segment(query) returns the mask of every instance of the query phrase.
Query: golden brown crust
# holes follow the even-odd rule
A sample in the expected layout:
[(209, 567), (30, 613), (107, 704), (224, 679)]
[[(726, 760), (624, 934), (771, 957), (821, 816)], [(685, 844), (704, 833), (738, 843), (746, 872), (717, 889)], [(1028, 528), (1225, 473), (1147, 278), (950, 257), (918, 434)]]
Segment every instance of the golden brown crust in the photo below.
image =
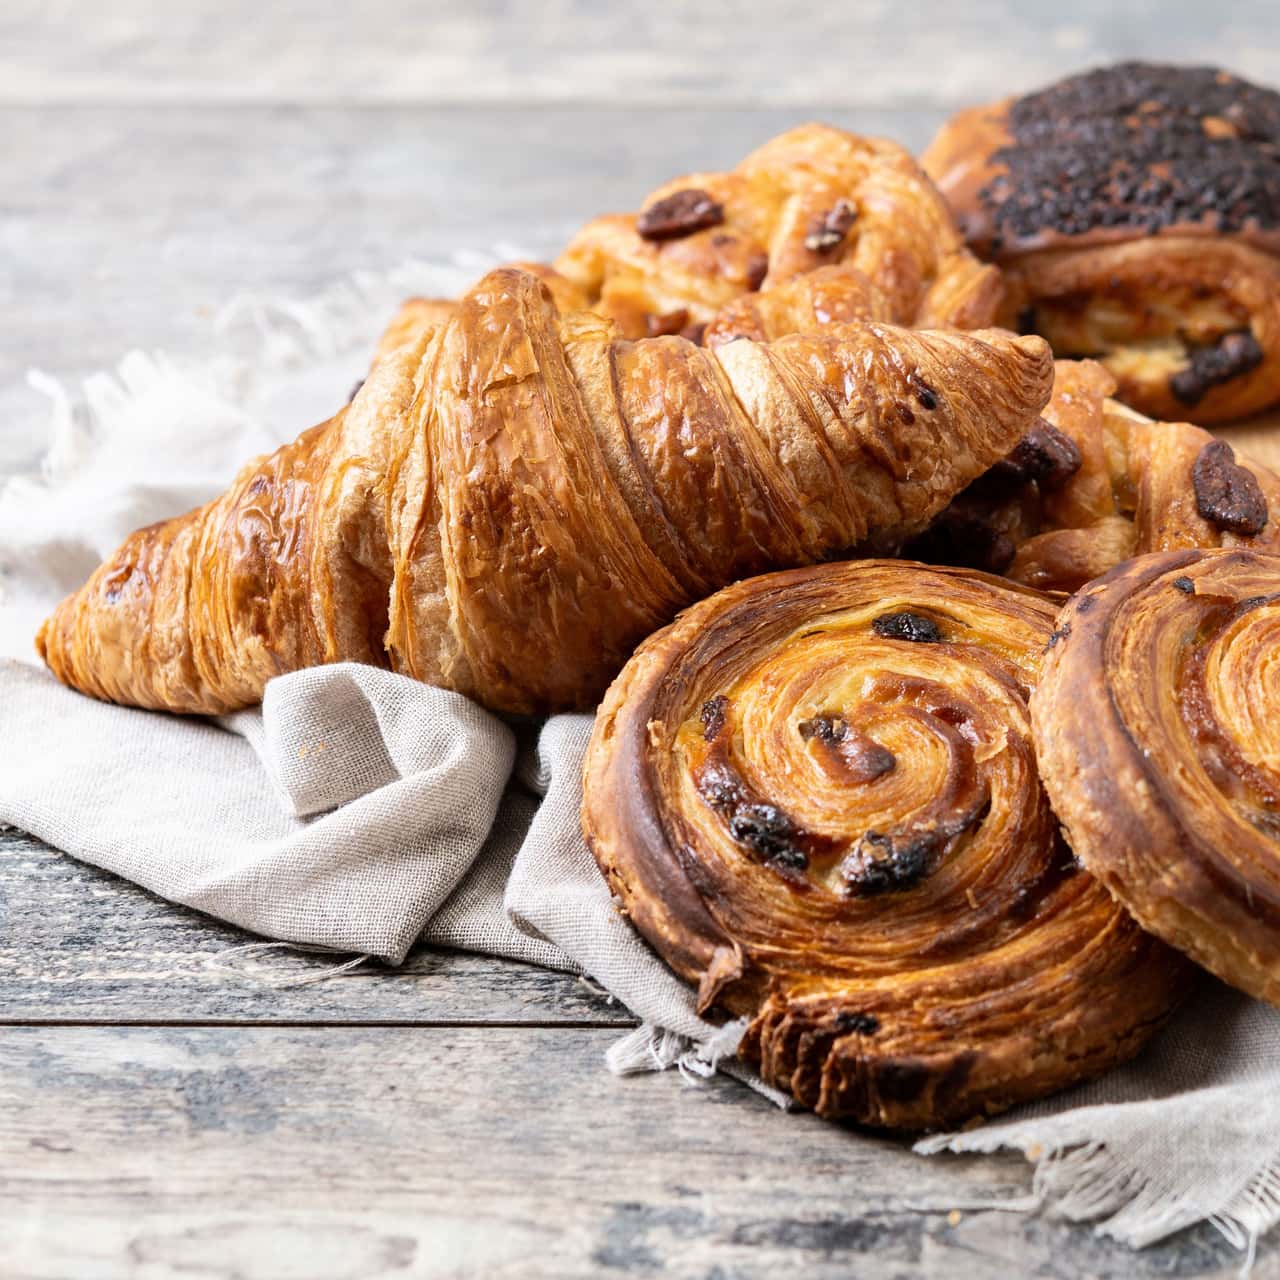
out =
[(194, 513), (135, 534), (44, 626), (38, 643), (58, 678), (96, 696), (141, 706), (216, 713), (257, 701), (268, 678), (302, 666), (345, 659), (377, 663), (468, 694), (491, 708), (524, 713), (591, 706), (636, 643), (686, 603), (748, 572), (822, 559), (845, 547), (920, 527), (1024, 434), (1048, 396), (1053, 368), (1043, 341), (1006, 335), (917, 332), (872, 324), (839, 326), (766, 344), (740, 340), (712, 353), (677, 337), (621, 342), (608, 322), (586, 311), (561, 315), (544, 281), (513, 267), (486, 275), (446, 322), (383, 358), (348, 409), (276, 454), (249, 464), (225, 497)]
[[(956, 499), (927, 533), (909, 544), (908, 552), (918, 558), (966, 564), (994, 571), (1046, 591), (1072, 592), (1131, 556), (1162, 550), (1240, 546), (1280, 553), (1280, 476), (1192, 424), (1151, 422), (1112, 399), (1116, 381), (1095, 361), (1058, 361), (1053, 394), (1043, 418), (1074, 447), (1073, 469), (1030, 483), (1006, 463), (982, 478)], [(1226, 484), (1226, 505), (1210, 491)], [(1231, 502), (1245, 502), (1248, 510), (1231, 511)]]
[(1280, 645), (1280, 558), (1240, 549), (1172, 552), (1128, 561), (1082, 592), (1064, 608), (1032, 707), (1036, 743), (1046, 787), (1077, 855), (1146, 927), (1228, 982), (1261, 999), (1280, 1004), (1280, 723), (1274, 714), (1280, 689), (1275, 653)]
[(584, 290), (591, 308), (615, 320), (625, 335), (633, 338), (705, 324), (741, 296), (789, 282), (818, 268), (844, 264), (864, 275), (882, 308), (872, 318), (896, 324), (974, 329), (991, 325), (1002, 292), (998, 270), (981, 265), (966, 249), (943, 201), (907, 151), (888, 141), (864, 138), (824, 125), (810, 123), (766, 142), (729, 173), (695, 173), (653, 191), (640, 214), (611, 215), (588, 222), (556, 261), (556, 267)]
[(639, 648), (600, 708), (584, 767), (583, 827), (589, 846), (633, 923), (678, 974), (699, 986), (701, 1002), (752, 1018), (741, 1052), (774, 1084), (825, 1115), (907, 1130), (953, 1124), (1059, 1089), (1133, 1054), (1173, 1005), (1187, 968), (1151, 938), (1066, 853), (1036, 771), (1027, 706), (1055, 610), (1041, 595), (986, 576), (895, 561), (862, 561), (777, 573), (736, 584), (695, 606)]
[[(447, 322), (457, 310), (458, 302), (453, 299), (411, 297), (404, 301), (382, 334), (375, 350), (374, 363), (398, 348)], [(547, 264), (527, 261), (517, 261), (507, 265), (536, 276), (544, 282), (561, 313), (585, 309), (587, 301), (581, 290)]]
[(1120, 399), (1153, 417), (1213, 424), (1254, 413), (1280, 401), (1280, 163), (1280, 95), (1214, 69), (1127, 63), (1068, 78), (1034, 94), (964, 111), (943, 127), (921, 161), (947, 198), (971, 247), (1004, 267), (1008, 289), (1001, 322), (1047, 336), (1060, 357), (1099, 357), (1118, 379)]

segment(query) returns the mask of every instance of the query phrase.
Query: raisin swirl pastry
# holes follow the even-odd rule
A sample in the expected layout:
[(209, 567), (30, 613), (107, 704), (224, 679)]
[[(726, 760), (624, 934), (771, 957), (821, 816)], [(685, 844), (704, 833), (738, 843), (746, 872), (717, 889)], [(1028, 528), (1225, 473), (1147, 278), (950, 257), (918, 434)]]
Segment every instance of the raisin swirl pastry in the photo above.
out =
[(137, 531), (45, 622), (36, 644), (58, 679), (101, 699), (206, 715), (254, 704), (275, 675), (336, 660), (371, 663), (467, 694), (491, 709), (528, 714), (593, 705), (637, 643), (688, 603), (747, 573), (825, 559), (848, 547), (922, 526), (1026, 433), (1051, 391), (1052, 361), (1044, 340), (993, 331), (974, 334), (849, 324), (766, 343), (742, 340), (711, 352), (675, 336), (624, 342), (610, 322), (587, 311), (562, 311), (546, 281), (526, 271), (502, 267), (476, 283), (445, 321), (379, 359), (351, 405), (280, 450), (249, 462), (220, 498), (184, 516)]
[[(554, 266), (585, 293), (590, 308), (615, 320), (628, 338), (679, 332), (696, 339), (721, 310), (762, 289), (782, 285), (819, 268), (839, 265), (858, 276), (878, 308), (872, 319), (915, 327), (975, 329), (991, 324), (1003, 292), (998, 270), (980, 263), (966, 247), (946, 205), (911, 155), (894, 142), (865, 138), (824, 124), (808, 124), (781, 134), (754, 151), (730, 172), (692, 174), (653, 191), (640, 213), (598, 217), (581, 228)], [(749, 302), (720, 325), (723, 338), (736, 325), (755, 326)]]
[(922, 559), (967, 563), (1045, 590), (1074, 591), (1130, 556), (1179, 548), (1246, 547), (1280, 554), (1280, 476), (1192, 424), (1152, 422), (1112, 399), (1116, 380), (1099, 364), (1087, 361), (1058, 361), (1053, 393), (1041, 424), (1004, 460), (957, 498), (929, 531), (909, 544), (908, 553)]
[(1123, 564), (1076, 596), (1063, 611), (1033, 704), (1033, 726), (1045, 784), (1077, 855), (1145, 927), (1225, 980), (1258, 998), (1280, 1005), (1280, 717), (1280, 558), (1245, 550), (1182, 551), (1142, 557)]
[(1100, 358), (1118, 380), (1120, 399), (1154, 418), (1215, 423), (1255, 413), (1280, 401), (1280, 95), (1214, 68), (1126, 63), (1071, 77), (1035, 93), (960, 113), (940, 131), (923, 158), (976, 252), (1002, 265), (1008, 287), (1002, 323), (1047, 336), (1058, 356)]
[(638, 649), (601, 704), (584, 767), (583, 832), (622, 909), (674, 971), (698, 987), (699, 1003), (751, 1019), (739, 1053), (770, 1081), (825, 1116), (904, 1130), (954, 1124), (1065, 1087), (1133, 1054), (1171, 1008), (1186, 971), (1178, 957), (1146, 934), (1066, 850), (1037, 774), (1027, 703), (1051, 629), (1054, 607), (1040, 594), (987, 576), (896, 561), (860, 561), (772, 574), (736, 584), (692, 608)]

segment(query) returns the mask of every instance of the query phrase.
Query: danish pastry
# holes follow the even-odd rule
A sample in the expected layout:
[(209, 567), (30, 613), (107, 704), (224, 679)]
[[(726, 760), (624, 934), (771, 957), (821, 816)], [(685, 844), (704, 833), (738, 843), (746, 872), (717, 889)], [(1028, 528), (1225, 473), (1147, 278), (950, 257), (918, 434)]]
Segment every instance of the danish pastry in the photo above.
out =
[(655, 191), (638, 214), (602, 216), (583, 226), (554, 266), (583, 290), (590, 308), (615, 320), (626, 337), (679, 332), (695, 339), (720, 310), (746, 294), (783, 284), (820, 267), (846, 264), (863, 275), (880, 305), (874, 319), (907, 326), (976, 329), (991, 324), (1003, 293), (998, 271), (979, 262), (967, 249), (943, 200), (908, 152), (893, 142), (864, 138), (823, 124), (808, 124), (773, 138), (727, 173), (701, 173), (678, 179)]
[(1002, 266), (1007, 286), (1002, 323), (1047, 337), (1059, 357), (1095, 357), (1104, 363), (1119, 383), (1119, 399), (1156, 419), (1216, 423), (1254, 413), (1280, 401), (1280, 94), (1213, 68), (1126, 63), (1071, 77), (1033, 94), (962, 112), (943, 128), (921, 161), (949, 201), (971, 246)]
[(1244, 549), (1168, 552), (1127, 561), (1074, 597), (1063, 612), (1031, 706), (1035, 739), (1045, 785), (1076, 854), (1145, 927), (1225, 980), (1261, 999), (1280, 1005), (1280, 719), (1275, 714), (1280, 696), (1280, 558)]
[(733, 585), (692, 608), (640, 647), (600, 706), (584, 767), (583, 832), (622, 909), (674, 971), (698, 987), (699, 1003), (750, 1019), (739, 1053), (770, 1082), (824, 1115), (902, 1130), (957, 1124), (1082, 1080), (1133, 1054), (1172, 1008), (1190, 966), (1145, 933), (1068, 852), (1038, 777), (1027, 705), (1052, 628), (1055, 606), (1038, 593), (973, 572), (894, 561), (860, 561), (771, 574)]

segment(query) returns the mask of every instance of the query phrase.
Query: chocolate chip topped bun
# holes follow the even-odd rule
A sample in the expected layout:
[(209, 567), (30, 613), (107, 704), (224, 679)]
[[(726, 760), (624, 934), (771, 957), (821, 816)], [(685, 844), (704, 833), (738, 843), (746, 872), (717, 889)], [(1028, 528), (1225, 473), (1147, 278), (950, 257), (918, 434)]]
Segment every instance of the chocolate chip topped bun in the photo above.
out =
[(924, 156), (923, 165), (945, 194), (971, 247), (1004, 268), (1008, 285), (1003, 322), (1047, 337), (1060, 357), (1092, 357), (1104, 363), (1119, 383), (1119, 398), (1156, 418), (1212, 423), (1242, 417), (1280, 402), (1280, 95), (1221, 70), (1134, 62), (1073, 76), (1035, 93), (962, 112), (945, 125)]

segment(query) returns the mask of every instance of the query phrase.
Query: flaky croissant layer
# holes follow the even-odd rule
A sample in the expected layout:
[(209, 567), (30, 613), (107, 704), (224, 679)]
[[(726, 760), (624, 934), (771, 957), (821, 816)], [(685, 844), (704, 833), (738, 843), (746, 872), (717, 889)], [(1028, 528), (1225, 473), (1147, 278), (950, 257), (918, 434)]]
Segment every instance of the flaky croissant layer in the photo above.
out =
[(834, 551), (921, 526), (1025, 434), (1049, 396), (1053, 367), (1045, 342), (998, 332), (929, 334), (863, 322), (761, 344), (743, 339), (711, 353), (677, 337), (622, 342), (609, 322), (586, 311), (561, 315), (543, 280), (507, 267), (481, 279), (443, 324), (382, 359), (349, 408), (272, 455), (250, 462), (223, 496), (191, 514), (136, 532), (43, 626), (37, 644), (56, 676), (78, 689), (115, 702), (186, 712), (219, 713), (256, 702), (273, 675), (343, 659), (378, 664), (466, 693), (494, 710), (528, 713), (591, 705), (635, 645), (684, 605), (747, 573), (819, 560)]

